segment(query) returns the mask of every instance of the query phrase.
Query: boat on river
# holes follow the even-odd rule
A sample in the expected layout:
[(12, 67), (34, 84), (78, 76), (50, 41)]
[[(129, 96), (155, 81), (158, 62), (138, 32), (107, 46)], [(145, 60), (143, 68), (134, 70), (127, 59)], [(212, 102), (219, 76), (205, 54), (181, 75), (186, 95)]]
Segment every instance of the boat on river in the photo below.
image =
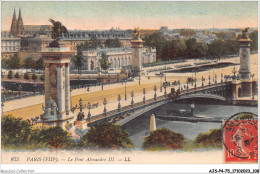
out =
[(191, 122), (195, 123), (202, 122), (212, 122), (221, 123), (222, 121), (222, 119), (220, 118), (214, 118), (209, 116), (194, 114), (194, 106), (192, 103), (191, 107), (190, 111), (189, 111), (182, 109), (178, 110), (174, 110), (168, 115), (155, 115), (156, 118), (167, 121), (178, 121)]

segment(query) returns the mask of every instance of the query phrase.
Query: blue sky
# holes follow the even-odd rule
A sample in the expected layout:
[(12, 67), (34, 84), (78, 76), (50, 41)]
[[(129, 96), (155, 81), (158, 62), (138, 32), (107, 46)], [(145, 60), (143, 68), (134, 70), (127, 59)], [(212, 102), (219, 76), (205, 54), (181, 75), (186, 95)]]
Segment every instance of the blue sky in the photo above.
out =
[(10, 1), (2, 1), (2, 30), (9, 30), (14, 8), (16, 8), (16, 13), (18, 16), (18, 9), (21, 8), (23, 20), (25, 25), (36, 24), (49, 24), (48, 19), (50, 18), (61, 21), (68, 29), (109, 29), (112, 27), (119, 27), (122, 29), (128, 29), (137, 26), (141, 28), (160, 28), (160, 26), (167, 26), (170, 28), (212, 28), (213, 26), (217, 28), (233, 28), (249, 26), (250, 27), (257, 27), (257, 14), (258, 10), (256, 1), (254, 2), (203, 2), (158, 2), (154, 1), (148, 2), (124, 2), (78, 2), (68, 1), (63, 2), (59, 1), (53, 2), (38, 2), (22, 1), (18, 2)]

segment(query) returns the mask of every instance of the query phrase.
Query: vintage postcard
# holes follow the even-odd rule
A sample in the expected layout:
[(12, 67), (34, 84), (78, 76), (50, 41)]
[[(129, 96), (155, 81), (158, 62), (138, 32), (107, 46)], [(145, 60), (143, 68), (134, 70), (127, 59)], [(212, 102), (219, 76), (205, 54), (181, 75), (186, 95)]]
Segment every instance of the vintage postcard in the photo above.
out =
[[(65, 170), (66, 166), (74, 164), (186, 164), (181, 168), (181, 172), (232, 173), (258, 173), (258, 5), (257, 1), (126, 1), (1, 1), (1, 153), (2, 173), (34, 173), (52, 170), (43, 166), (34, 170), (15, 168), (20, 164), (29, 164), (33, 166), (40, 164), (59, 164), (52, 167), (63, 165), (59, 171)], [(222, 167), (207, 167), (194, 170), (188, 166), (192, 164), (223, 164)], [(76, 167), (73, 172), (90, 172)], [(63, 172), (68, 172), (73, 169), (67, 169)]]

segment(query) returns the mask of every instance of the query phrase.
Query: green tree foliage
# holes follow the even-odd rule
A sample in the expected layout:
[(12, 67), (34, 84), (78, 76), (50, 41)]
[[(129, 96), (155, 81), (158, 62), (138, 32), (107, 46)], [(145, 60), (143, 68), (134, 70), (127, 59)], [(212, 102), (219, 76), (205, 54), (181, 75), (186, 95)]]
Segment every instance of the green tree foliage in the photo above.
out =
[(40, 57), (35, 63), (35, 64), (34, 68), (37, 69), (43, 70), (44, 68), (44, 61), (42, 57)]
[(1, 126), (1, 139), (2, 147), (11, 146), (22, 146), (28, 143), (29, 141), (29, 136), (28, 136), (31, 130), (29, 122), (22, 120), (22, 118), (16, 118), (11, 115), (7, 115), (2, 117)]
[(77, 46), (77, 52), (76, 56), (73, 57), (72, 60), (76, 66), (78, 70), (78, 75), (80, 70), (80, 69), (84, 64), (84, 60), (82, 52), (82, 48), (81, 50), (80, 46)]
[(24, 59), (23, 64), (24, 68), (29, 69), (33, 69), (35, 66), (35, 62), (32, 57), (26, 57), (28, 58)]
[(163, 57), (166, 57), (161, 55), (165, 52), (162, 50), (165, 50), (166, 40), (160, 32), (155, 32), (151, 34), (144, 37), (144, 46), (148, 46), (154, 48), (156, 48), (157, 52), (157, 58), (159, 58), (159, 59)]
[(110, 48), (117, 48), (122, 46), (122, 45), (118, 38), (114, 39), (107, 39), (105, 42), (105, 47)]
[(43, 81), (45, 80), (45, 77), (43, 73), (40, 77), (40, 80)]
[(16, 71), (15, 78), (19, 79), (20, 78), (20, 74), (17, 72)]
[(8, 72), (7, 78), (10, 79), (14, 78), (13, 77), (13, 73), (10, 69)]
[(184, 138), (183, 135), (174, 132), (170, 130), (165, 128), (162, 128), (155, 131), (151, 132), (150, 136), (146, 137), (142, 146), (144, 149), (149, 150), (173, 149), (173, 150), (180, 149), (183, 147)]
[(104, 70), (107, 70), (109, 67), (109, 62), (108, 62), (106, 54), (103, 52), (102, 51), (101, 59), (99, 60), (101, 68)]
[(192, 29), (180, 29), (179, 33), (181, 36), (185, 36), (185, 37), (189, 38), (197, 33), (196, 32), (196, 31)]
[(32, 75), (32, 80), (35, 80), (36, 81), (38, 77), (37, 76), (35, 73), (33, 74)]
[(223, 139), (222, 128), (218, 128), (220, 129), (212, 129), (208, 132), (199, 134), (195, 139), (194, 142), (197, 147), (208, 148), (222, 148), (222, 141)]
[(41, 144), (47, 143), (47, 145), (51, 148), (65, 148), (70, 146), (71, 142), (68, 132), (64, 131), (62, 128), (58, 127), (54, 127), (43, 130), (39, 133), (39, 143), (43, 143)]
[(252, 40), (251, 43), (251, 48), (250, 46), (252, 52), (253, 51), (257, 51), (258, 49), (258, 30), (255, 30), (255, 31), (249, 34), (250, 39)]
[(2, 68), (8, 68), (8, 59), (2, 58), (1, 60), (1, 64)]
[(24, 73), (24, 78), (25, 80), (29, 80), (30, 78), (29, 74), (28, 73)]
[(20, 60), (17, 53), (16, 52), (13, 56), (8, 59), (6, 63), (7, 63), (7, 67), (12, 69), (16, 69), (20, 67)]
[(82, 146), (109, 149), (131, 148), (132, 148), (133, 144), (126, 131), (119, 125), (115, 125), (107, 123), (101, 123), (103, 124), (96, 125), (92, 127), (91, 128), (83, 137), (82, 140)]
[(214, 32), (214, 34), (219, 38), (217, 39), (223, 40), (236, 39), (236, 33), (234, 32)]

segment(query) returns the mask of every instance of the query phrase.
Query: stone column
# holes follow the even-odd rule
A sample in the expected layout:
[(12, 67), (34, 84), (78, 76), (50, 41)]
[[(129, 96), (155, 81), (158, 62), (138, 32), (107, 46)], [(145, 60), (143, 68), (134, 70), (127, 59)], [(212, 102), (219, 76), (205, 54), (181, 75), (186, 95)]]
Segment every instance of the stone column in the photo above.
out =
[(50, 81), (49, 77), (50, 77), (49, 67), (49, 63), (46, 63), (45, 66), (45, 107), (50, 96)]
[(65, 103), (66, 115), (69, 115), (70, 109), (70, 85), (69, 70), (69, 63), (66, 63), (65, 68)]
[(57, 100), (58, 112), (60, 115), (64, 115), (65, 111), (65, 89), (64, 85), (66, 84), (63, 84), (64, 80), (62, 69), (65, 67), (62, 65), (60, 65), (56, 67), (57, 75)]

